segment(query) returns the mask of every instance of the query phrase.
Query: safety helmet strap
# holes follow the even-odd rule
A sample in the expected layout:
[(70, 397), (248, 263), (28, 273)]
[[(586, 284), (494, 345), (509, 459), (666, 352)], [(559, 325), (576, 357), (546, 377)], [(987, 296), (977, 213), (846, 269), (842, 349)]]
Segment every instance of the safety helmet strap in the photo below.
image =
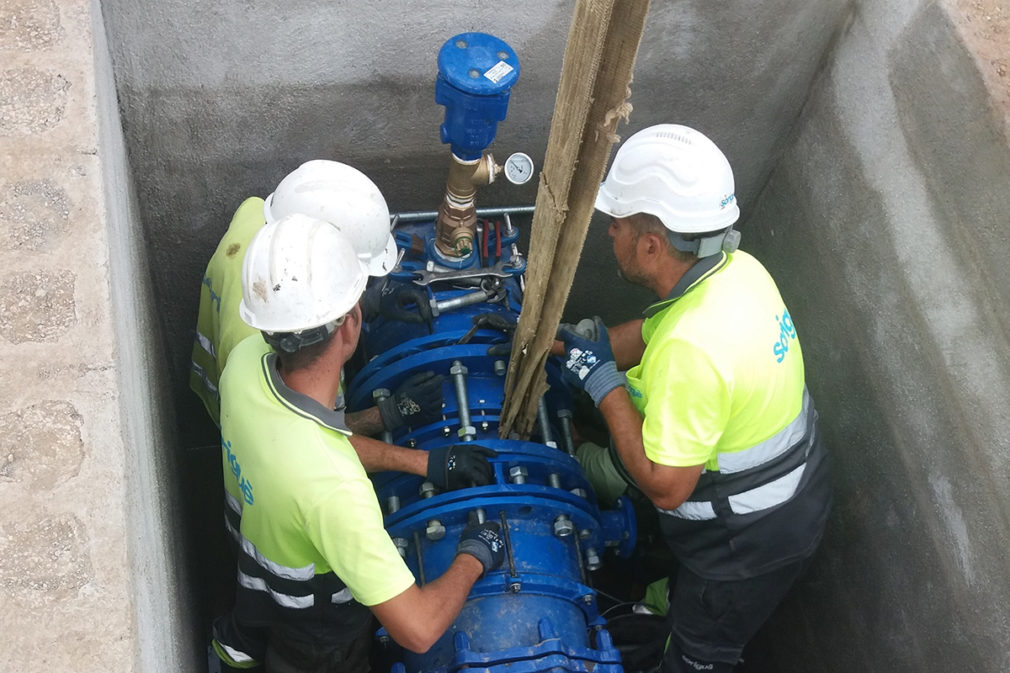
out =
[(290, 354), (296, 353), (303, 348), (322, 342), (344, 322), (346, 315), (320, 326), (296, 332), (272, 332), (262, 331), (263, 337), (267, 344), (279, 351)]
[(680, 233), (667, 230), (668, 239), (673, 247), (679, 251), (693, 254), (699, 258), (709, 257), (724, 251), (728, 253), (736, 250), (739, 246), (740, 234), (732, 226), (726, 229), (707, 236), (694, 237), (690, 240), (685, 239)]

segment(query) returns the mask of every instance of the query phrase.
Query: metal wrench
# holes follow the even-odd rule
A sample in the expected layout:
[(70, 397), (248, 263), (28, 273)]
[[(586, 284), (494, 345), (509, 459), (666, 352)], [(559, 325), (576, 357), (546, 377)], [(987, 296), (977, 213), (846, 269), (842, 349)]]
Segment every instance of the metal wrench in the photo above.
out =
[(432, 270), (426, 269), (413, 271), (415, 284), (426, 286), (434, 282), (445, 281), (450, 281), (491, 276), (505, 278), (512, 276), (514, 271), (520, 269), (521, 266), (502, 260), (489, 267), (480, 267), (468, 269), (438, 270)]

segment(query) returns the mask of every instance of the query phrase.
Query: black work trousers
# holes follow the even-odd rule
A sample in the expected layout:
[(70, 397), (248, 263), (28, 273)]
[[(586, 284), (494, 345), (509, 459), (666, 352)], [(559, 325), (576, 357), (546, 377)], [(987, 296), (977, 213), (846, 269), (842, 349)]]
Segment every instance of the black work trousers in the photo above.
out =
[(364, 633), (348, 643), (336, 648), (322, 644), (314, 645), (299, 642), (297, 646), (274, 637), (268, 642), (265, 663), (265, 673), (368, 673), (370, 669), (369, 652), (372, 639), (369, 633)]
[(670, 604), (668, 616), (671, 630), (669, 643), (660, 669), (661, 673), (728, 673), (734, 669), (745, 646), (765, 622), (809, 564), (809, 559), (803, 559), (757, 577), (733, 581), (707, 580), (680, 566), (670, 581)]

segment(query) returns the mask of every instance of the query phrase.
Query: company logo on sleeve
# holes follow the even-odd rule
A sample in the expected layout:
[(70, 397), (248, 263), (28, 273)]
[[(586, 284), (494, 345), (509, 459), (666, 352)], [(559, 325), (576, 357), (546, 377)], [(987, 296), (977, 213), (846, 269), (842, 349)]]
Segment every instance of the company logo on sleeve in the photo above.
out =
[(237, 457), (232, 450), (232, 445), (231, 441), (226, 441), (222, 436), (222, 446), (230, 466), (231, 471), (236, 478), (246, 504), (250, 505), (254, 504), (253, 488), (251, 483), (246, 478), (242, 476), (242, 470)]
[(209, 276), (205, 276), (203, 280), (203, 285), (207, 287), (210, 299), (216, 313), (220, 313), (221, 303), (221, 297), (215, 291), (213, 287), (213, 281)]
[(780, 329), (779, 338), (773, 345), (773, 353), (776, 357), (776, 362), (781, 363), (784, 359), (789, 350), (792, 341), (797, 338), (797, 333), (788, 310), (785, 310), (780, 318), (777, 314), (775, 317)]

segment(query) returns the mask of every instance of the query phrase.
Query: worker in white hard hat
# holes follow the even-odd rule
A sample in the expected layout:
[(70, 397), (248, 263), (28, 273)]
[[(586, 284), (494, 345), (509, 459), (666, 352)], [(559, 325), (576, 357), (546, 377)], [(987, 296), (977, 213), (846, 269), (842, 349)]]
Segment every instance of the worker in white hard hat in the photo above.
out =
[(649, 499), (659, 513), (661, 531), (679, 565), (670, 573), (668, 617), (672, 629), (661, 669), (667, 672), (732, 671), (746, 645), (801, 573), (820, 542), (831, 501), (826, 451), (817, 426), (817, 414), (805, 385), (804, 365), (796, 326), (771, 276), (754, 257), (736, 248), (739, 238), (733, 227), (739, 216), (731, 167), (720, 149), (702, 133), (684, 126), (663, 123), (635, 133), (619, 149), (597, 197), (596, 208), (611, 218), (609, 231), (621, 276), (654, 292), (658, 298), (639, 319), (608, 329), (597, 316), (581, 326), (562, 325), (554, 352), (562, 357), (567, 379), (588, 393), (607, 422), (611, 438), (610, 449), (585, 445), (577, 452), (602, 500), (612, 499), (632, 486)]
[[(351, 166), (333, 160), (314, 160), (303, 163), (283, 179), (265, 201), (254, 196), (241, 203), (207, 267), (202, 285), (197, 327), (192, 354), (190, 388), (200, 397), (213, 421), (219, 425), (220, 399), (218, 384), (233, 348), (246, 337), (260, 333), (240, 318), (241, 269), (250, 241), (265, 224), (298, 212), (327, 222), (338, 229), (351, 244), (372, 282), (363, 301), (368, 313), (406, 322), (425, 322), (431, 309), (423, 290), (412, 284), (386, 284), (385, 277), (396, 263), (397, 246), (390, 230), (390, 215), (383, 195), (372, 180)], [(395, 470), (424, 476), (443, 489), (490, 481), (492, 472), (486, 458), (494, 453), (486, 448), (470, 445), (455, 447), (446, 452), (429, 452), (390, 446), (370, 439), (385, 430), (391, 432), (408, 425), (421, 426), (440, 418), (442, 409), (442, 374), (426, 371), (414, 373), (376, 407), (345, 414), (347, 426), (355, 433), (352, 441), (368, 471)]]
[(498, 525), (491, 521), (464, 529), (454, 558), (443, 575), (419, 588), (383, 526), (383, 513), (336, 404), (340, 393), (340, 371), (357, 346), (362, 323), (359, 302), (369, 271), (348, 237), (330, 223), (294, 213), (262, 226), (248, 247), (242, 267), (240, 318), (263, 335), (247, 337), (233, 349), (221, 379), (221, 438), (227, 491), (239, 494), (240, 519), (237, 599), (233, 612), (214, 621), (214, 650), (228, 666), (246, 668), (262, 663), (268, 672), (368, 670), (368, 652), (374, 630), (373, 615), (399, 645), (417, 652), (426, 652), (456, 618), (475, 580), (502, 563), (504, 553)]
[[(378, 187), (365, 175), (351, 166), (332, 160), (313, 160), (304, 163), (287, 175), (265, 201), (257, 197), (248, 198), (239, 207), (207, 266), (202, 285), (197, 327), (192, 354), (190, 387), (199, 396), (213, 421), (219, 425), (220, 400), (218, 382), (232, 348), (247, 336), (257, 332), (239, 319), (237, 310), (240, 299), (240, 271), (246, 248), (256, 233), (265, 223), (293, 213), (305, 214), (336, 225), (351, 242), (374, 281), (366, 294), (366, 320), (381, 313), (386, 317), (406, 322), (423, 322), (430, 319), (430, 307), (422, 290), (410, 283), (392, 284), (384, 280), (396, 263), (397, 247), (391, 232), (388, 207)], [(407, 425), (422, 425), (439, 417), (442, 403), (441, 377), (431, 372), (419, 372), (406, 381), (378, 406), (347, 414), (348, 425), (358, 434), (375, 435)]]

